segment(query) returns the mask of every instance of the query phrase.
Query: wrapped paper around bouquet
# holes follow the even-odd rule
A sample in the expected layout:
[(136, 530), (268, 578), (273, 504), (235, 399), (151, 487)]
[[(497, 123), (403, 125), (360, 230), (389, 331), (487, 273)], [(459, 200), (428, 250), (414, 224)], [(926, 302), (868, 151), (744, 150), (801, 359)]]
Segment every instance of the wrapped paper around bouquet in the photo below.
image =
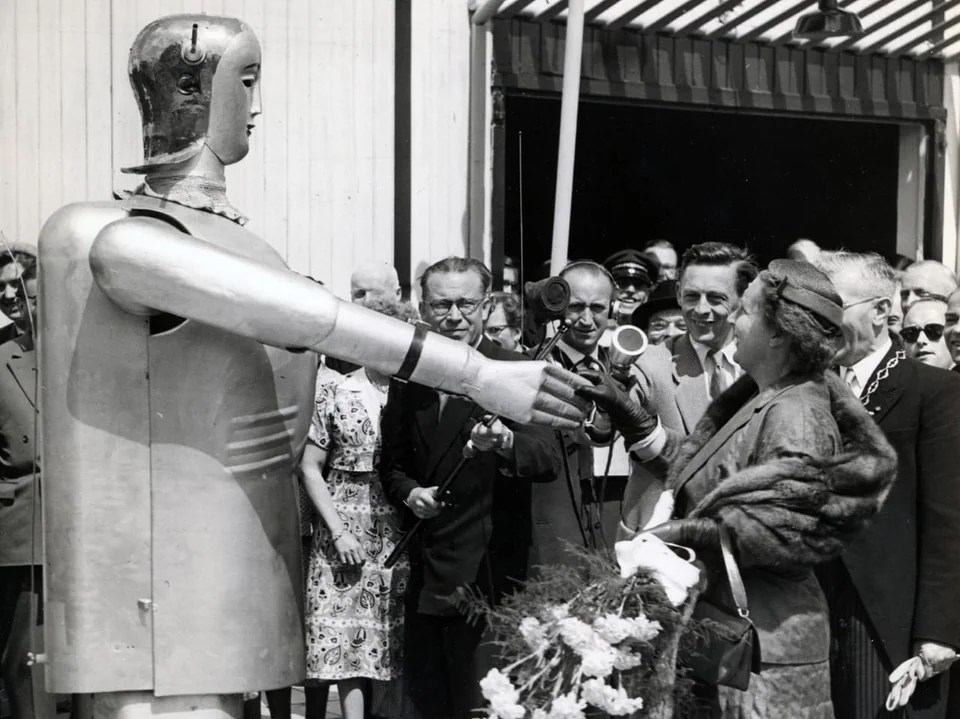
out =
[(695, 606), (692, 618), (699, 626), (696, 643), (688, 659), (687, 663), (696, 678), (709, 684), (727, 686), (743, 690), (748, 689), (751, 672), (759, 672), (761, 659), (759, 640), (756, 629), (749, 616), (746, 593), (732, 550), (729, 534), (725, 527), (720, 527), (721, 549), (736, 608), (731, 609), (701, 597)]

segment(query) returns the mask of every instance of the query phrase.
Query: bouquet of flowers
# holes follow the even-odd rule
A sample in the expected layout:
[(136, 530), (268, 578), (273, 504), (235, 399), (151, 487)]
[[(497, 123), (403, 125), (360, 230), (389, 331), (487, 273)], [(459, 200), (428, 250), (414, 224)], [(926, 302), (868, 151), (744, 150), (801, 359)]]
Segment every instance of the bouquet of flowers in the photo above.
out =
[(577, 549), (582, 565), (576, 568), (560, 566), (540, 567), (539, 578), (526, 583), (524, 590), (510, 597), (500, 606), (487, 609), (487, 617), (500, 642), (504, 666), (490, 671), (480, 683), (490, 717), (502, 719), (580, 719), (598, 711), (614, 716), (670, 717), (673, 712), (677, 645), (694, 603), (688, 597), (698, 583), (699, 573), (693, 564), (677, 556), (655, 537), (643, 536), (617, 545), (619, 569), (606, 556)]

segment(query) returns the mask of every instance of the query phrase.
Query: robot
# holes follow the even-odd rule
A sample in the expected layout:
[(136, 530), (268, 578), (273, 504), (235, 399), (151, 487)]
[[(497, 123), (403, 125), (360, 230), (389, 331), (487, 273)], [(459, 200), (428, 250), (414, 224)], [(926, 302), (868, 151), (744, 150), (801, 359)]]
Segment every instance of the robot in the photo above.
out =
[(304, 677), (299, 549), (293, 472), (310, 420), (317, 352), (363, 363), (390, 375), (470, 397), (489, 410), (516, 420), (570, 428), (580, 421), (585, 402), (573, 395), (579, 379), (545, 363), (493, 362), (466, 346), (336, 298), (314, 281), (291, 271), (268, 243), (243, 228), (244, 217), (226, 199), (223, 167), (244, 158), (259, 109), (260, 46), (249, 26), (233, 18), (180, 14), (155, 21), (140, 32), (130, 52), (129, 73), (143, 118), (144, 162), (125, 171), (146, 174), (144, 185), (123, 201), (77, 203), (58, 210), (44, 225), (39, 241), (42, 456), (45, 477), (57, 478), (44, 486), (47, 687), (50, 692), (90, 695), (83, 713), (98, 717), (190, 713), (219, 717), (239, 715), (242, 691), (289, 686)]

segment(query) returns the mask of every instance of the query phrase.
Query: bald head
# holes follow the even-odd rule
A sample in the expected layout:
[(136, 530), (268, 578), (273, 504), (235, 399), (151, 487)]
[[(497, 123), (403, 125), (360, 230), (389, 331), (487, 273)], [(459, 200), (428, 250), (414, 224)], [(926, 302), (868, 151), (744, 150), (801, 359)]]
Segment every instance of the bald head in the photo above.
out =
[(351, 301), (358, 304), (365, 305), (370, 302), (385, 299), (399, 300), (401, 293), (398, 276), (394, 267), (384, 262), (375, 261), (361, 264), (351, 275)]
[(945, 302), (951, 294), (958, 286), (957, 276), (946, 266), (936, 260), (924, 260), (911, 265), (903, 272), (901, 284), (901, 295), (904, 311), (908, 310), (910, 306), (919, 299), (928, 298), (938, 299)]

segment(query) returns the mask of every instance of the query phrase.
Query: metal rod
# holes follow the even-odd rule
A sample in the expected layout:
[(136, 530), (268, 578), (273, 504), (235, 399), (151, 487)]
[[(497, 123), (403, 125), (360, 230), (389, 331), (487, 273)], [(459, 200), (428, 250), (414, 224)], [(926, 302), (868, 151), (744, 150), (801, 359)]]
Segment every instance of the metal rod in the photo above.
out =
[[(384, 562), (384, 566), (388, 569), (393, 567), (414, 537), (421, 532), (427, 520), (419, 517), (414, 524), (399, 540), (390, 554)], [(469, 443), (464, 448), (461, 458), (442, 483), (437, 486), (436, 496), (441, 499), (448, 491), (467, 462), (477, 454)], [(569, 329), (570, 325), (562, 321), (556, 333), (537, 353), (535, 361), (546, 359), (557, 343)], [(482, 423), (488, 428), (498, 419), (497, 415), (491, 415)], [(467, 446), (470, 446), (472, 451), (468, 451)]]
[(552, 275), (558, 274), (567, 261), (569, 244), (569, 234), (576, 141), (584, 19), (584, 0), (570, 0), (566, 29), (564, 68), (562, 87), (560, 133), (557, 163), (557, 170), (550, 271)]

